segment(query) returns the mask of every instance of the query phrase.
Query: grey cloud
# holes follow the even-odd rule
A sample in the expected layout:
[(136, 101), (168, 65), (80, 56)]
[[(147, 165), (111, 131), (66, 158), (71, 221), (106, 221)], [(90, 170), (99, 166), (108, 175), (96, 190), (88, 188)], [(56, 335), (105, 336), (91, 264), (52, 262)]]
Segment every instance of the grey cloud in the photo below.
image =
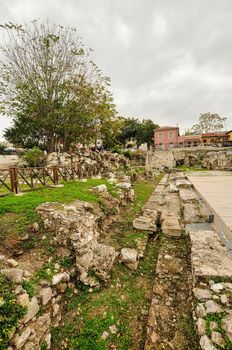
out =
[(228, 122), (228, 127), (232, 128), (231, 107), (232, 85), (232, 50), (231, 46), (232, 36), (232, 0), (118, 0), (33, 0), (1, 0), (0, 22), (14, 21), (21, 22), (37, 18), (43, 19), (47, 17), (63, 25), (77, 26), (86, 45), (94, 49), (93, 58), (106, 75), (110, 76), (112, 81), (112, 87), (119, 113), (127, 116), (148, 117), (161, 124), (179, 124), (183, 129), (192, 125), (200, 113), (208, 111), (217, 112), (230, 118)]

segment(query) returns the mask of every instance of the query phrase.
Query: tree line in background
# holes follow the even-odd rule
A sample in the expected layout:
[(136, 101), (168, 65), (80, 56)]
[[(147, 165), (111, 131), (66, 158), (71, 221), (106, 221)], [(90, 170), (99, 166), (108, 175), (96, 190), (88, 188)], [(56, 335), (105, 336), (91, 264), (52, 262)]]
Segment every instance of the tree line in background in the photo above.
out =
[(126, 119), (118, 116), (111, 92), (109, 91), (110, 79), (103, 75), (101, 71), (91, 59), (91, 49), (86, 49), (75, 28), (66, 28), (47, 21), (43, 23), (33, 21), (28, 24), (22, 25), (9, 24), (1, 25), (5, 38), (5, 43), (1, 47), (3, 57), (0, 67), (1, 71), (0, 80), (0, 113), (12, 117), (13, 125), (5, 131), (5, 138), (15, 145), (25, 148), (39, 147), (50, 152), (56, 150), (58, 145), (62, 145), (62, 149), (67, 151), (78, 143), (85, 145), (97, 142), (99, 138), (103, 141), (103, 145), (107, 149), (120, 145), (125, 146), (130, 139), (134, 139), (138, 145), (144, 142), (152, 143), (154, 124), (151, 120)]

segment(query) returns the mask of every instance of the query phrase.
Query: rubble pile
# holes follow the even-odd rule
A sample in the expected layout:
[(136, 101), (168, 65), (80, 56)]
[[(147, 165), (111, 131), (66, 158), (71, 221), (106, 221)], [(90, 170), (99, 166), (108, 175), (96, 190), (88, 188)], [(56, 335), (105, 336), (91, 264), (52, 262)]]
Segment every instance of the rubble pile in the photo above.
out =
[(124, 156), (117, 153), (108, 152), (106, 151), (102, 152), (94, 151), (82, 151), (78, 150), (75, 154), (62, 153), (58, 153), (54, 152), (49, 154), (47, 158), (47, 165), (61, 165), (66, 166), (72, 164), (70, 163), (80, 164), (81, 170), (83, 174), (87, 173), (100, 174), (104, 174), (110, 171), (113, 171), (122, 168), (124, 169), (129, 167), (129, 162), (128, 158), (124, 157)]

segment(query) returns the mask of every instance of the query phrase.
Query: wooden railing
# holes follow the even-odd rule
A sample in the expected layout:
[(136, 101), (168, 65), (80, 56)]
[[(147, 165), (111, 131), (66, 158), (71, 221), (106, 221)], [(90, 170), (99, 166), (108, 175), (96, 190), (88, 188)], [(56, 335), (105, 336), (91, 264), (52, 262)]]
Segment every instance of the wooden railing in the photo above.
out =
[(5, 169), (0, 170), (0, 196), (10, 192), (16, 194), (24, 191), (30, 189), (34, 189), (40, 186), (53, 185), (57, 185), (63, 181), (65, 181), (86, 178), (97, 175), (97, 169), (95, 165), (85, 165), (84, 172), (80, 163), (72, 163), (62, 166), (58, 165), (43, 167), (26, 167), (24, 168), (12, 167)]

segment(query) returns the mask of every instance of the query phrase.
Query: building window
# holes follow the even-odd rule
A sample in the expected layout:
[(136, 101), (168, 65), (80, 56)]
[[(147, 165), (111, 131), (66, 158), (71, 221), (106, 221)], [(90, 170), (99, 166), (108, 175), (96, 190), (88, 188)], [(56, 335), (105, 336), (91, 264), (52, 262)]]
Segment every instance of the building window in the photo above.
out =
[(168, 133), (168, 139), (171, 140), (174, 138), (174, 135), (172, 131), (171, 131), (169, 132)]
[(163, 133), (161, 132), (159, 132), (158, 137), (159, 140), (162, 140), (163, 138)]
[(169, 148), (173, 148), (173, 143), (169, 143)]

